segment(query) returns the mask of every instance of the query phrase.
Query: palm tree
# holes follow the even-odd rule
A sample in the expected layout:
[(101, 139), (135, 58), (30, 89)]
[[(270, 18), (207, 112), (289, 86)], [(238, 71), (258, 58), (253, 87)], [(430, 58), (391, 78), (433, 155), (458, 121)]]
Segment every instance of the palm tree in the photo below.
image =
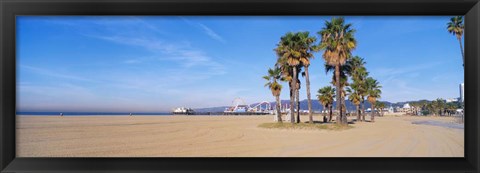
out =
[(444, 111), (446, 107), (446, 103), (445, 100), (444, 100), (441, 98), (437, 98), (435, 101), (436, 106), (437, 108), (437, 112), (438, 112), (440, 116), (443, 116), (444, 115)]
[(375, 104), (375, 106), (379, 112), (378, 112), (380, 116), (384, 117), (383, 116), (383, 110), (385, 107), (385, 103), (377, 100)]
[(412, 114), (414, 115), (418, 115), (418, 108), (420, 107), (420, 103), (418, 102), (410, 102), (409, 104), (413, 109)]
[[(352, 50), (356, 48), (356, 41), (354, 37), (355, 30), (351, 28), (353, 24), (345, 24), (344, 17), (334, 18), (329, 21), (325, 21), (325, 26), (318, 33), (321, 37), (319, 48), (325, 51), (322, 56), (329, 65), (335, 66), (335, 73), (336, 81), (340, 81), (340, 69), (342, 65), (344, 65), (347, 59), (350, 55)], [(342, 112), (341, 105), (341, 95), (337, 93), (337, 107), (341, 121), (337, 122), (338, 124), (347, 125), (347, 121)], [(340, 92), (340, 82), (336, 82), (336, 90)]]
[[(341, 108), (342, 112), (344, 110), (346, 110), (345, 99), (347, 93), (346, 92), (344, 89), (345, 87), (349, 85), (348, 82), (347, 74), (349, 74), (351, 73), (351, 69), (349, 65), (347, 64), (345, 64), (341, 66), (340, 77), (340, 90), (335, 90), (340, 92), (337, 93), (340, 93), (340, 101), (337, 101), (338, 104), (342, 106)], [(335, 67), (327, 64), (325, 64), (325, 68), (327, 74), (329, 72), (335, 70)], [(337, 115), (336, 121), (344, 121), (346, 122), (347, 117), (345, 116), (342, 117), (338, 116)], [(337, 85), (336, 80), (337, 82), (336, 78), (335, 73), (332, 77), (332, 85), (336, 86)]]
[(359, 57), (360, 56), (355, 56), (347, 61), (348, 67), (350, 68), (350, 72), (349, 74), (354, 82), (351, 85), (354, 90), (355, 95), (357, 95), (360, 99), (360, 103), (363, 103), (362, 106), (362, 111), (359, 111), (357, 108), (357, 121), (361, 121), (361, 115), (363, 110), (364, 113), (364, 104), (366, 94), (365, 79), (368, 75), (368, 73), (366, 70), (365, 65), (366, 63), (363, 58)]
[(429, 113), (425, 111), (428, 111), (427, 107), (428, 103), (428, 101), (426, 100), (421, 100), (417, 102), (419, 102), (419, 103), (418, 107), (419, 105), (421, 112), (422, 115), (426, 115)]
[(317, 50), (317, 47), (312, 44), (316, 41), (316, 38), (314, 37), (309, 36), (309, 32), (299, 32), (298, 35), (300, 38), (299, 37), (299, 41), (302, 46), (301, 47), (301, 51), (302, 55), (299, 60), (304, 68), (304, 73), (306, 84), (306, 88), (308, 104), (309, 116), (309, 122), (313, 124), (313, 113), (311, 99), (310, 87), (309, 72), (310, 60), (314, 58), (313, 54), (312, 52)]
[(358, 75), (359, 80), (355, 82), (354, 80), (354, 85), (358, 85), (358, 91), (357, 91), (360, 96), (362, 101), (361, 100), (362, 117), (362, 121), (365, 121), (365, 97), (368, 95), (367, 90), (368, 87), (367, 86), (366, 79), (369, 73), (367, 72), (366, 68), (360, 68), (356, 70), (356, 74)]
[(429, 102), (426, 106), (427, 111), (428, 109), (429, 114), (433, 114), (435, 116), (436, 114), (436, 110), (435, 112), (436, 108), (436, 104), (435, 106), (434, 101), (431, 101), (433, 102)]
[(361, 97), (358, 93), (357, 90), (357, 85), (351, 85), (351, 86), (346, 89), (346, 90), (349, 95), (348, 99), (356, 106), (357, 121), (360, 121), (360, 111), (359, 106), (361, 102)]
[(295, 77), (296, 75), (296, 85), (295, 90), (296, 94), (295, 92), (296, 108), (296, 113), (297, 117), (296, 119), (296, 123), (300, 123), (301, 122), (300, 117), (300, 104), (299, 91), (301, 87), (301, 84), (299, 78), (298, 80), (299, 73), (301, 69), (301, 66), (300, 66), (296, 68), (300, 70), (296, 73)]
[(329, 112), (329, 121), (333, 120), (332, 119), (332, 107), (334, 100), (335, 92), (335, 88), (333, 88), (330, 86), (325, 86), (327, 87), (320, 88), (317, 93), (317, 97), (321, 104), (324, 105), (324, 108), (328, 108)]
[(464, 58), (465, 60), (464, 52), (462, 44), (462, 37), (464, 30), (463, 17), (461, 16), (455, 16), (450, 19), (450, 22), (447, 23), (447, 28), (448, 32), (456, 36), (456, 37), (459, 42), (462, 55), (462, 63), (464, 66)]
[(271, 91), (273, 96), (276, 98), (276, 106), (277, 118), (277, 122), (282, 122), (281, 115), (280, 104), (280, 95), (282, 87), (282, 86), (276, 81), (281, 80), (281, 71), (278, 67), (273, 69), (269, 68), (268, 71), (268, 75), (262, 77), (269, 82), (265, 83), (266, 88), (268, 86)]
[[(282, 55), (278, 55), (279, 57), (276, 62), (275, 66), (281, 70), (282, 78), (284, 81), (288, 82), (289, 89), (290, 103), (290, 114), (289, 118), (291, 123), (294, 123), (295, 121), (293, 114), (294, 100), (294, 95), (293, 78), (293, 68), (290, 66), (288, 64), (285, 58), (281, 58)], [(276, 48), (275, 51), (277, 51)]]
[[(298, 84), (297, 86), (298, 80), (298, 67), (300, 64), (299, 57), (302, 55), (298, 48), (298, 38), (296, 38), (296, 34), (292, 33), (293, 32), (289, 32), (282, 36), (280, 41), (277, 45), (277, 47), (275, 50), (279, 58), (278, 58), (277, 62), (277, 66), (282, 69), (282, 72), (286, 78), (287, 81), (289, 81), (290, 93), (290, 103), (291, 122), (295, 124), (294, 111), (295, 106), (294, 100), (297, 92)], [(296, 121), (299, 121), (299, 115)]]
[(367, 87), (367, 92), (368, 96), (367, 100), (370, 102), (371, 106), (371, 122), (374, 122), (374, 114), (376, 99), (380, 98), (381, 90), (380, 91), (381, 86), (379, 85), (378, 81), (372, 78), (373, 77), (369, 77), (366, 79)]
[(450, 103), (446, 103), (446, 107), (448, 115), (450, 116), (455, 113), (457, 107), (456, 103), (452, 102), (448, 102)]

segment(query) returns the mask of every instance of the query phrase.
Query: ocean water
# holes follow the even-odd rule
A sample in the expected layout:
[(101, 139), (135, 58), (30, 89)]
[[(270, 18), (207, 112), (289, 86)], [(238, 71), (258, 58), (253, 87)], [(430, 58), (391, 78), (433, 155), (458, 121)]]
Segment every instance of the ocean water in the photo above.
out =
[(430, 120), (425, 120), (421, 121), (413, 121), (412, 124), (420, 124), (436, 126), (444, 127), (449, 128), (460, 129), (464, 129), (464, 124), (457, 123), (451, 122), (445, 122)]
[[(17, 116), (27, 115), (32, 116), (58, 116), (62, 113), (63, 113), (64, 116), (99, 116), (97, 115), (106, 116), (129, 116), (130, 112), (17, 112), (16, 113)], [(172, 115), (171, 113), (161, 112), (156, 112), (150, 113), (152, 112), (146, 113), (139, 113), (131, 112), (133, 116), (138, 115), (147, 116), (145, 115), (154, 116), (165, 116)]]

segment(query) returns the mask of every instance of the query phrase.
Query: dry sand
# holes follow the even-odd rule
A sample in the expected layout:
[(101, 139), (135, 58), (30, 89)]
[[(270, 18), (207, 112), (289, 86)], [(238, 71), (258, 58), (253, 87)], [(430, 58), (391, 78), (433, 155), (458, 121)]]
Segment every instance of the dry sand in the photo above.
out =
[[(411, 121), (424, 120), (431, 120), (447, 122), (452, 122), (453, 118), (397, 116), (376, 117), (376, 123), (363, 122), (352, 124), (353, 128), (341, 131), (317, 130), (296, 130), (264, 129), (256, 126), (262, 123), (273, 122), (273, 116), (124, 116), (17, 116), (17, 157), (169, 157), (173, 156), (188, 157), (258, 157), (397, 157), (464, 157), (464, 130), (437, 126), (412, 124)], [(314, 120), (320, 120), (321, 116), (316, 116)], [(308, 121), (308, 116), (302, 119)]]

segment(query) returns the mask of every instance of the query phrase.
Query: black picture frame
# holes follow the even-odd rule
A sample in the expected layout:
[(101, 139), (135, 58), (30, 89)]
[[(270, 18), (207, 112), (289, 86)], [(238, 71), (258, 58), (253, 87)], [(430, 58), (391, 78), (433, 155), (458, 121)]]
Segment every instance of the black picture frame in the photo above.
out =
[[(0, 31), (1, 37), (0, 60), (0, 172), (126, 172), (357, 172), (478, 172), (480, 164), (479, 135), (479, 98), (478, 91), (480, 46), (480, 5), (478, 0), (296, 0), (155, 0), (102, 0), (0, 0)], [(15, 28), (15, 18), (19, 15), (465, 15), (465, 92), (465, 154), (465, 158), (15, 158), (15, 105), (16, 101)]]

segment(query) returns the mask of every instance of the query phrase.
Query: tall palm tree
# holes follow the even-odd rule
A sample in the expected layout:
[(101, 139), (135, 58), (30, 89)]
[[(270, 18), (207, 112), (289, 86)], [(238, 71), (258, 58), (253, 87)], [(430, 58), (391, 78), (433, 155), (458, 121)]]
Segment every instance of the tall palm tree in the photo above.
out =
[(358, 80), (353, 82), (356, 85), (358, 85), (358, 91), (357, 91), (361, 98), (361, 107), (362, 117), (362, 121), (365, 121), (365, 97), (368, 95), (367, 90), (368, 87), (366, 82), (366, 78), (367, 78), (369, 74), (366, 69), (367, 68), (360, 68), (356, 70), (356, 74), (358, 75)]
[(354, 90), (355, 95), (359, 97), (360, 99), (360, 103), (364, 103), (362, 105), (362, 111), (361, 111), (357, 109), (357, 121), (362, 121), (361, 116), (363, 110), (364, 113), (364, 104), (366, 92), (365, 79), (368, 75), (368, 73), (366, 70), (365, 65), (366, 63), (363, 58), (362, 58), (358, 56), (354, 56), (354, 57), (348, 60), (347, 62), (349, 69), (350, 67), (349, 74), (353, 81), (351, 85)]
[(462, 53), (462, 63), (464, 66), (464, 58), (465, 60), (464, 52), (462, 44), (462, 36), (464, 32), (463, 16), (455, 16), (450, 19), (450, 22), (447, 23), (447, 28), (448, 32), (456, 36), (457, 40), (459, 41), (461, 53)]
[[(295, 96), (297, 96), (301, 86), (300, 81), (298, 78), (296, 79), (296, 87), (294, 87), (293, 82), (294, 84), (293, 71), (293, 67), (289, 66), (287, 62), (281, 59), (280, 58), (276, 64), (277, 67), (281, 69), (282, 77), (282, 81), (287, 81), (289, 85), (290, 103), (290, 121), (293, 123), (301, 121), (299, 116), (300, 116), (299, 112), (300, 108), (299, 98)], [(295, 112), (297, 115), (297, 121), (295, 121), (295, 115), (294, 117)], [(297, 66), (297, 69), (300, 69), (301, 65)], [(296, 76), (298, 77), (299, 73), (297, 71)], [(296, 108), (297, 112), (294, 111)]]
[(332, 119), (332, 106), (334, 101), (335, 93), (335, 88), (334, 88), (330, 86), (325, 86), (327, 87), (320, 88), (317, 93), (317, 97), (318, 99), (325, 108), (328, 108), (329, 112), (329, 121), (333, 120)]
[[(325, 25), (318, 33), (321, 37), (319, 48), (325, 51), (322, 56), (329, 65), (335, 66), (335, 73), (336, 81), (340, 81), (340, 67), (344, 64), (351, 53), (356, 47), (356, 40), (354, 37), (355, 30), (352, 28), (352, 24), (345, 24), (345, 21), (343, 17), (336, 18), (334, 17), (329, 21), (325, 21)], [(337, 93), (337, 107), (341, 121), (337, 122), (338, 124), (347, 125), (346, 118), (342, 118), (345, 116), (342, 111), (341, 107), (341, 95)], [(336, 90), (340, 92), (340, 82), (336, 82)]]
[(299, 37), (299, 41), (302, 46), (301, 47), (301, 51), (302, 55), (299, 59), (301, 63), (304, 68), (304, 73), (306, 85), (307, 98), (308, 102), (309, 118), (309, 122), (313, 124), (313, 113), (311, 99), (310, 87), (309, 72), (310, 60), (314, 58), (313, 53), (311, 52), (317, 51), (317, 46), (313, 45), (316, 40), (316, 38), (311, 36), (309, 36), (309, 32), (299, 32), (298, 35), (300, 38)]
[(276, 106), (277, 118), (277, 122), (282, 122), (280, 106), (280, 95), (282, 87), (282, 85), (278, 83), (278, 80), (281, 80), (281, 71), (278, 67), (273, 69), (269, 68), (268, 70), (268, 74), (265, 76), (263, 76), (264, 79), (268, 81), (265, 85), (266, 88), (268, 86), (276, 100)]
[[(284, 81), (288, 82), (289, 89), (290, 103), (290, 115), (288, 116), (290, 120), (291, 123), (295, 123), (295, 119), (293, 115), (294, 100), (294, 96), (293, 77), (293, 68), (287, 64), (286, 58), (282, 58), (281, 56), (283, 55), (278, 55), (278, 58), (276, 63), (275, 66), (281, 70), (282, 78)], [(278, 48), (274, 50), (277, 51)]]
[(299, 91), (301, 87), (301, 84), (299, 78), (298, 80), (299, 73), (301, 69), (301, 66), (298, 66), (297, 69), (299, 69), (296, 74), (295, 77), (296, 75), (296, 82), (295, 93), (296, 109), (296, 123), (300, 123), (301, 122), (300, 117), (300, 104)]
[(289, 32), (282, 36), (280, 40), (281, 41), (277, 44), (277, 48), (275, 50), (278, 56), (277, 65), (279, 66), (289, 82), (290, 90), (290, 114), (291, 122), (295, 124), (294, 112), (296, 106), (294, 100), (297, 92), (298, 84), (297, 86), (298, 80), (298, 67), (300, 64), (299, 57), (302, 55), (298, 48), (298, 42), (295, 33)]
[(379, 85), (378, 81), (372, 78), (373, 77), (369, 77), (366, 79), (367, 91), (368, 96), (367, 100), (370, 102), (371, 106), (371, 122), (374, 122), (374, 116), (376, 99), (380, 98), (381, 90), (380, 91), (381, 86)]
[[(341, 111), (346, 110), (345, 99), (347, 92), (343, 89), (350, 84), (348, 82), (348, 77), (347, 75), (351, 73), (351, 69), (349, 65), (347, 64), (345, 64), (341, 66), (340, 77), (340, 90), (335, 90), (339, 92), (340, 94), (340, 101), (337, 100), (337, 104), (338, 102), (341, 107)], [(325, 64), (325, 68), (327, 74), (329, 72), (335, 70), (335, 67), (327, 64)], [(342, 116), (337, 116), (336, 120), (337, 122), (341, 121), (345, 121), (345, 123), (347, 118), (346, 116), (340, 117)], [(335, 73), (332, 77), (332, 85), (337, 86), (336, 78)]]

